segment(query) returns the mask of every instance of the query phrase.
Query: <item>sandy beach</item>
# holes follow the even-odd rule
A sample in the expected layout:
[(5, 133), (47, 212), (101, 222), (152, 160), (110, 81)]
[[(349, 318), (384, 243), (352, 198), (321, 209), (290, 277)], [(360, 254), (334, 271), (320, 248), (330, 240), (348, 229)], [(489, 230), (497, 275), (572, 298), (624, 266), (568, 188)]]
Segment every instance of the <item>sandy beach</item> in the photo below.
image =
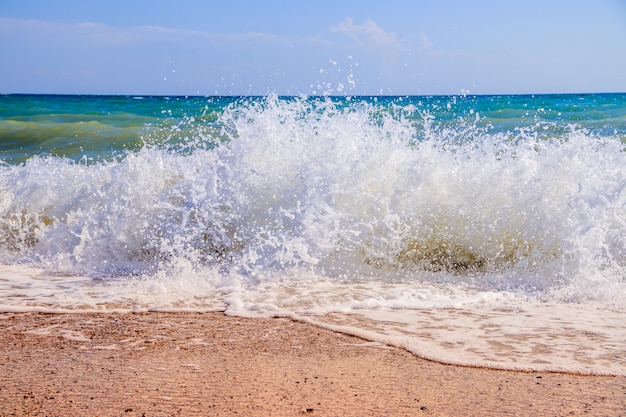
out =
[(0, 416), (216, 416), (244, 415), (255, 416), (560, 416), (578, 415), (599, 416), (626, 416), (626, 377), (587, 376), (555, 373), (527, 373), (452, 366), (426, 361), (405, 351), (286, 319), (243, 319), (215, 313), (66, 314), (4, 313), (0, 318)]

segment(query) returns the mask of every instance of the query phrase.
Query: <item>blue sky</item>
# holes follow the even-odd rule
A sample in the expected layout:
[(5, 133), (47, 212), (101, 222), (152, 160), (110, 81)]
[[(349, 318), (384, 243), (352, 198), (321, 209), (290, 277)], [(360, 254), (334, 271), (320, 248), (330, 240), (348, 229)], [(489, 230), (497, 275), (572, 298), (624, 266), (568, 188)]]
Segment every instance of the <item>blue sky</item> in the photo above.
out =
[(151, 0), (54, 0), (0, 0), (0, 93), (133, 94), (197, 95), (230, 94), (459, 94), (464, 92), (487, 94), (626, 92), (626, 0), (459, 1), (443, 0), (421, 1), (316, 0), (220, 1), (183, 0), (162, 2)]

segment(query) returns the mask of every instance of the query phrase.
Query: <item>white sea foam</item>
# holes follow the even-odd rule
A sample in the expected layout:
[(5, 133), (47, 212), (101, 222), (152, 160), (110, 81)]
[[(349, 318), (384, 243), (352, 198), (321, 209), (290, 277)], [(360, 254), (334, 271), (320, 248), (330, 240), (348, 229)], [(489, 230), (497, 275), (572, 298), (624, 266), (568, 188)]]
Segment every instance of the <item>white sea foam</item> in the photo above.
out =
[[(543, 125), (512, 132), (490, 128), (475, 115), (454, 123), (440, 123), (416, 105), (380, 106), (355, 100), (344, 106), (328, 100), (282, 99), (271, 97), (230, 106), (211, 129), (191, 117), (182, 128), (194, 134), (183, 143), (161, 144), (145, 139), (151, 145), (116, 160), (85, 165), (60, 158), (32, 158), (20, 166), (0, 166), (0, 261), (5, 265), (0, 275), (0, 308), (5, 311), (218, 310), (246, 316), (289, 316), (402, 346), (424, 356), (443, 361), (508, 368), (570, 370), (581, 372), (625, 374), (626, 329), (620, 323), (626, 313), (626, 153), (619, 137), (599, 137), (575, 126), (555, 134)], [(569, 339), (593, 353), (577, 358)], [(440, 322), (438, 329), (423, 330), (427, 320)], [(555, 321), (565, 310), (569, 318)]]

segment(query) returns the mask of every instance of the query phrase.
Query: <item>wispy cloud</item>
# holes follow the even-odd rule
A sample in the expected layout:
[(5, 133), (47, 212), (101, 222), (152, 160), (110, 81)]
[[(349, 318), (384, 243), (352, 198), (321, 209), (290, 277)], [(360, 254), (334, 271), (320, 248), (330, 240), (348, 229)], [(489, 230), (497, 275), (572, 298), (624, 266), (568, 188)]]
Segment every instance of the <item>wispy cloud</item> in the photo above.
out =
[(433, 49), (433, 45), (431, 41), (425, 33), (421, 32), (418, 35), (420, 40), (421, 48), (428, 51), (432, 51)]
[(370, 19), (358, 24), (349, 18), (317, 35), (291, 37), (260, 32), (222, 33), (157, 26), (118, 27), (94, 22), (65, 23), (34, 20), (9, 19), (0, 17), (0, 50), (4, 51), (10, 65), (0, 66), (0, 91), (31, 90), (38, 83), (55, 86), (50, 91), (123, 91), (190, 92), (207, 91), (248, 92), (252, 86), (269, 90), (287, 89), (291, 92), (306, 93), (308, 88), (320, 82), (333, 85), (356, 86), (359, 82), (384, 86), (389, 85), (408, 71), (419, 53), (431, 52), (432, 44), (425, 34), (400, 39), (397, 34), (386, 30)]
[(273, 40), (277, 38), (270, 34), (255, 32), (232, 34), (213, 33), (204, 31), (178, 29), (159, 26), (137, 26), (125, 28), (111, 26), (104, 24), (92, 22), (64, 23), (35, 20), (0, 18), (0, 35), (19, 37), (23, 40), (31, 40), (47, 42), (61, 41), (79, 44), (94, 43), (101, 45), (106, 44), (114, 46), (151, 42), (157, 42), (171, 40), (192, 41), (239, 42), (249, 40)]
[(331, 27), (331, 31), (334, 32), (343, 33), (359, 43), (370, 43), (386, 45), (399, 45), (397, 37), (394, 32), (388, 32), (379, 26), (372, 20), (369, 19), (365, 20), (363, 24), (355, 24), (351, 18), (348, 18), (336, 26)]

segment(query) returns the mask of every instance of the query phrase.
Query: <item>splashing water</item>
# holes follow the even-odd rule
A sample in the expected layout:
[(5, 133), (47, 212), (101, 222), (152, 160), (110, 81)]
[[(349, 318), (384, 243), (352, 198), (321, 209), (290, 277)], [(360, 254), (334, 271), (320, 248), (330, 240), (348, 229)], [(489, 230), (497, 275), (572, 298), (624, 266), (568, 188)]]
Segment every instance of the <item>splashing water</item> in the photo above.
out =
[[(6, 278), (0, 278), (0, 302), (2, 310), (124, 310), (169, 309), (219, 310), (246, 316), (289, 316), (404, 347), (426, 357), (448, 362), (509, 368), (626, 374), (624, 313), (626, 308), (626, 127), (622, 119), (596, 115), (580, 116), (578, 97), (545, 97), (531, 111), (523, 107), (531, 98), (294, 98), (269, 97), (225, 100), (186, 117), (165, 117), (151, 125), (142, 119), (142, 144), (120, 145), (92, 159), (36, 155), (0, 166), (0, 257)], [(538, 346), (550, 346), (549, 353), (537, 354)]]

